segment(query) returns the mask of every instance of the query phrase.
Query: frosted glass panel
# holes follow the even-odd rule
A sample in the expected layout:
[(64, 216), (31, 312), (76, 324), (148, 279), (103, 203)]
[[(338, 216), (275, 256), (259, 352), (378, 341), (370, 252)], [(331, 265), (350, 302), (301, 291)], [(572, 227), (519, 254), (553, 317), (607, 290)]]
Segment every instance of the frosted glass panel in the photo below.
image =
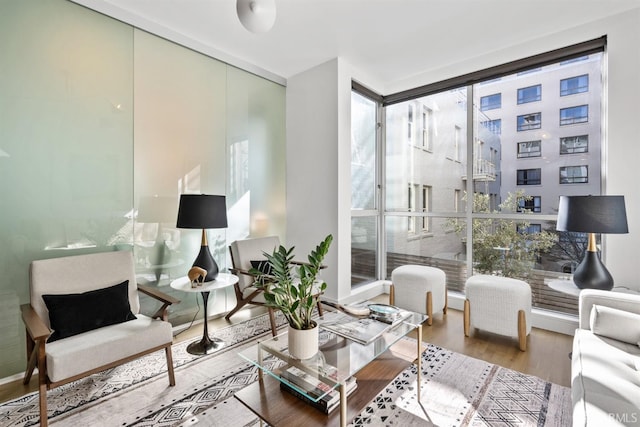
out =
[[(225, 158), (225, 133), (226, 65), (218, 61), (142, 31), (135, 30), (135, 45), (135, 197), (138, 213), (135, 236), (135, 251), (139, 281), (160, 286), (163, 290), (181, 299), (182, 303), (173, 307), (172, 322), (180, 323), (182, 314), (190, 313), (196, 305), (196, 294), (184, 294), (169, 287), (170, 281), (187, 274), (200, 248), (201, 230), (176, 229), (176, 219), (179, 195), (183, 193), (225, 194), (226, 179)], [(209, 247), (221, 270), (225, 270), (227, 249), (226, 230), (208, 230)], [(217, 308), (217, 302), (224, 302), (223, 290), (211, 300), (210, 311), (221, 311), (224, 307)]]
[(227, 204), (229, 215), (228, 241), (253, 237), (276, 235), (280, 237), (281, 242), (286, 242), (285, 181), (285, 88), (281, 86), (232, 67), (228, 67), (227, 76), (227, 109), (228, 181)]
[(0, 2), (0, 48), (3, 58), (0, 62), (0, 196), (2, 203), (2, 219), (0, 223), (0, 371), (0, 378), (25, 369), (24, 331), (19, 318), (19, 303), (28, 303), (28, 267), (31, 260), (128, 247), (131, 243), (130, 222), (127, 216), (132, 207), (133, 132), (132, 69), (133, 65), (132, 28), (66, 1), (25, 0)]

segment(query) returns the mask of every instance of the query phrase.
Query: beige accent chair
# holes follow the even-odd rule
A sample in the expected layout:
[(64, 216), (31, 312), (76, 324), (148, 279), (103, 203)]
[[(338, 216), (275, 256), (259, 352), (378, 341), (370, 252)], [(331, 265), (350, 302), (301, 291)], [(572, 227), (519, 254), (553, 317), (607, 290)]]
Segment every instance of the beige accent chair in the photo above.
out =
[(488, 275), (475, 275), (467, 279), (465, 286), (466, 299), (464, 303), (464, 335), (468, 337), (470, 333), (470, 328), (476, 328), (493, 333), (506, 336), (518, 337), (520, 351), (526, 351), (527, 343), (527, 337), (531, 331), (531, 315), (532, 297), (530, 285), (524, 281), (512, 278)]
[[(48, 426), (46, 391), (50, 389), (124, 363), (159, 350), (165, 350), (170, 386), (175, 385), (171, 346), (173, 341), (172, 326), (166, 319), (168, 306), (180, 301), (155, 289), (136, 284), (133, 255), (128, 251), (109, 252), (32, 261), (30, 268), (30, 304), (21, 305), (22, 318), (26, 328), (28, 362), (23, 383), (28, 384), (36, 367), (38, 368), (40, 425)], [(73, 298), (88, 291), (101, 290), (127, 281), (130, 310), (136, 319), (101, 327), (47, 343), (52, 333), (49, 312), (42, 295), (69, 296)], [(160, 301), (163, 306), (151, 317), (140, 313), (138, 290)]]
[(428, 315), (427, 324), (432, 325), (435, 311), (442, 311), (446, 316), (448, 301), (447, 297), (446, 276), (444, 271), (435, 267), (420, 265), (405, 265), (395, 268), (392, 272), (391, 279), (392, 283), (390, 289), (390, 304), (414, 312)]
[[(280, 239), (276, 236), (267, 236), (269, 237), (253, 238), (234, 241), (229, 247), (232, 264), (231, 272), (239, 278), (238, 282), (234, 285), (234, 289), (237, 301), (236, 305), (225, 317), (227, 320), (247, 304), (261, 305), (266, 306), (263, 290), (254, 286), (256, 277), (249, 272), (252, 267), (251, 262), (266, 260), (264, 253), (271, 253), (280, 246)], [(273, 336), (277, 335), (277, 330), (275, 318), (275, 312), (273, 308), (267, 307)], [(319, 301), (317, 305), (319, 315), (323, 314), (321, 304)]]

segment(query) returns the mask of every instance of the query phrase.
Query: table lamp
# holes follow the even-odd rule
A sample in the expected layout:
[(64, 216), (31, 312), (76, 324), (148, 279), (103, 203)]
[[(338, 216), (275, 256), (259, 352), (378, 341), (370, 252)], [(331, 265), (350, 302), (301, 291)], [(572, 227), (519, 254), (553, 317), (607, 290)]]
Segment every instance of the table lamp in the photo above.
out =
[(573, 274), (573, 280), (576, 286), (581, 289), (589, 288), (594, 289), (609, 290), (613, 289), (613, 278), (601, 261), (596, 246), (595, 233), (628, 233), (624, 196), (560, 196), (556, 230), (560, 231), (581, 232), (588, 233), (588, 245), (583, 259)]
[(218, 195), (192, 194), (184, 194), (180, 196), (177, 220), (177, 228), (202, 229), (202, 238), (200, 251), (192, 266), (202, 268), (207, 271), (205, 282), (216, 280), (219, 270), (217, 265), (209, 250), (207, 240), (206, 229), (213, 228), (227, 228), (226, 201), (224, 196)]

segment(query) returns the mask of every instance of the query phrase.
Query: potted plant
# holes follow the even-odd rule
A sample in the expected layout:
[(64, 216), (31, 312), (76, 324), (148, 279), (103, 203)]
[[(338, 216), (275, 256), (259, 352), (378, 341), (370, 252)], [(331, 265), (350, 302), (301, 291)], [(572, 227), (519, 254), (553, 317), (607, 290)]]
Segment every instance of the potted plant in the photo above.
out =
[(266, 305), (281, 311), (289, 323), (289, 354), (299, 359), (308, 359), (317, 353), (318, 345), (318, 325), (312, 318), (313, 309), (317, 304), (321, 295), (326, 289), (326, 283), (316, 279), (322, 267), (322, 262), (326, 255), (333, 239), (332, 235), (328, 235), (315, 249), (310, 252), (305, 263), (294, 261), (294, 246), (288, 249), (281, 245), (270, 254), (264, 253), (267, 260), (265, 264), (260, 270), (252, 269), (251, 273), (257, 276), (256, 286), (263, 289)]

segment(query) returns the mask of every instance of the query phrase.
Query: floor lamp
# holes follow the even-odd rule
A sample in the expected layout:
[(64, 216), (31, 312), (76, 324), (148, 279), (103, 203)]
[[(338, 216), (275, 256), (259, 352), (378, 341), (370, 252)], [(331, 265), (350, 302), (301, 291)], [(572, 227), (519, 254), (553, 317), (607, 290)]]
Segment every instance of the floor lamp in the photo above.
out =
[(206, 229), (213, 228), (226, 228), (227, 224), (226, 203), (225, 196), (218, 195), (192, 194), (183, 194), (180, 198), (177, 220), (177, 228), (202, 229), (202, 238), (200, 251), (192, 266), (202, 268), (207, 271), (205, 282), (216, 280), (219, 271), (218, 266), (210, 253), (207, 240)]
[(588, 233), (588, 245), (583, 259), (574, 272), (573, 279), (576, 286), (581, 289), (589, 288), (593, 289), (612, 290), (614, 282), (612, 276), (601, 261), (596, 246), (595, 233), (628, 233), (624, 196), (560, 196), (556, 230), (561, 231), (579, 232)]

